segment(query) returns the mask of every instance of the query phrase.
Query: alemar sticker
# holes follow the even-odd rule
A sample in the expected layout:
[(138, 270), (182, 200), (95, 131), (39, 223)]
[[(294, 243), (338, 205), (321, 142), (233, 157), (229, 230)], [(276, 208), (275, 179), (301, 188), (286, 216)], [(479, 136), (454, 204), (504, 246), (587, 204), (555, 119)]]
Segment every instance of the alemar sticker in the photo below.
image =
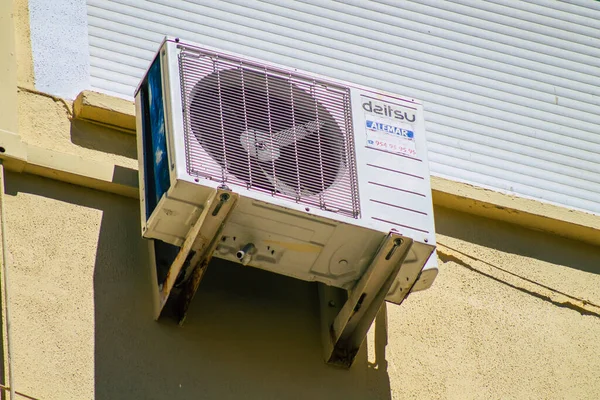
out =
[(406, 139), (413, 140), (414, 138), (414, 132), (410, 130), (405, 129), (401, 127), (388, 124), (388, 123), (371, 120), (366, 120), (366, 125), (367, 129), (376, 132), (380, 132), (385, 133), (396, 136), (399, 136)]
[(367, 117), (366, 122), (367, 144), (370, 147), (415, 157), (417, 155), (414, 137), (414, 131), (403, 127), (393, 121), (383, 121)]
[(396, 105), (370, 99), (366, 100), (363, 96), (363, 108), (365, 112), (365, 123), (367, 142), (367, 147), (378, 149), (400, 154), (416, 157), (417, 155), (415, 139), (415, 133), (411, 122), (416, 121), (416, 116), (413, 110), (405, 110)]

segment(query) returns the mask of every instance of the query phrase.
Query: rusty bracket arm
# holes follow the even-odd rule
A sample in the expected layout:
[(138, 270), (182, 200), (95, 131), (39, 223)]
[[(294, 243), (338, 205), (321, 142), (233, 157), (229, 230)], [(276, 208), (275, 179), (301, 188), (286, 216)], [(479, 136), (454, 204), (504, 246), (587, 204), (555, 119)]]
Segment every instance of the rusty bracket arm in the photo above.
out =
[(418, 277), (420, 270), (414, 263), (402, 265), (413, 243), (412, 239), (395, 233), (391, 233), (386, 236), (372, 261), (353, 289), (348, 292), (321, 284), (319, 286), (319, 294), (321, 309), (322, 335), (326, 363), (348, 368), (351, 366), (361, 345), (365, 338), (395, 279), (399, 276), (406, 279), (412, 286)]
[(239, 195), (232, 192), (226, 187), (222, 187), (215, 191), (206, 203), (198, 219), (191, 228), (179, 252), (170, 267), (163, 284), (159, 286), (159, 308), (154, 318), (158, 319), (162, 314), (167, 301), (172, 293), (176, 281), (183, 267), (187, 263), (191, 272), (184, 283), (182, 288), (173, 302), (173, 311), (181, 326), (184, 322), (187, 311), (202, 279), (216, 247), (223, 227), (238, 201)]

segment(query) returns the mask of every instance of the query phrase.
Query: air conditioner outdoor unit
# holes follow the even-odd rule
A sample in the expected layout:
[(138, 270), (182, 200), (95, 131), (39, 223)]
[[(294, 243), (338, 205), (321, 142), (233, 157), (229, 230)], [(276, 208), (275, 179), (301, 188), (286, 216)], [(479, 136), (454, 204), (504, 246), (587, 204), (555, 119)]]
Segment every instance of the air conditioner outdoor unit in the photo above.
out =
[[(178, 291), (179, 317), (183, 318), (211, 256), (320, 284), (322, 300), (331, 308), (339, 308), (326, 327), (332, 340), (328, 361), (349, 365), (364, 335), (384, 299), (400, 304), (409, 292), (429, 288), (437, 273), (434, 224), (422, 105), (418, 101), (176, 39), (166, 37), (135, 93), (139, 164), (142, 232), (145, 238), (151, 239), (158, 291), (157, 318), (172, 291)], [(346, 294), (340, 305), (327, 298), (332, 287)]]

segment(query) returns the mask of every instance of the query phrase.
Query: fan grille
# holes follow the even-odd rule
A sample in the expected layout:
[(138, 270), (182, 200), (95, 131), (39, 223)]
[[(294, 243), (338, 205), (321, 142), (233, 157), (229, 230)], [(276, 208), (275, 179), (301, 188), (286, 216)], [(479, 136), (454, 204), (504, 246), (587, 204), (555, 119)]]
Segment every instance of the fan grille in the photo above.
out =
[(187, 171), (192, 176), (245, 187), (250, 190), (257, 190), (304, 205), (358, 218), (360, 213), (357, 184), (355, 154), (350, 102), (350, 92), (348, 88), (269, 66), (233, 58), (220, 53), (180, 45), (179, 61), (184, 117), (185, 148)]

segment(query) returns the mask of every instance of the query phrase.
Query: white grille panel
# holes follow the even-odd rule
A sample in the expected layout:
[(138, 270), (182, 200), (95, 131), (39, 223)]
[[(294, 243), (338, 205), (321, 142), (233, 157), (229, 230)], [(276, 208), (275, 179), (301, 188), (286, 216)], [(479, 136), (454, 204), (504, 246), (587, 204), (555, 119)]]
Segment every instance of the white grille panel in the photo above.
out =
[(310, 207), (316, 207), (356, 218), (360, 214), (358, 196), (349, 89), (268, 66), (232, 58), (224, 54), (180, 45), (179, 59), (184, 113), (186, 164), (188, 173), (201, 179), (208, 179), (270, 193)]

